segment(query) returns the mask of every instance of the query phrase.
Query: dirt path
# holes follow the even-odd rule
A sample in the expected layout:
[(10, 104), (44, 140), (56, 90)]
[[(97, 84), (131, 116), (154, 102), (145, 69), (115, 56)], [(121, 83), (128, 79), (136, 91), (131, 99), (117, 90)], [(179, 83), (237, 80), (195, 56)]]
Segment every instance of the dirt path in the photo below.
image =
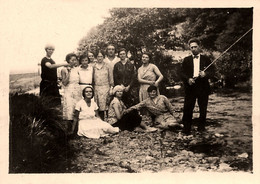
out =
[[(252, 109), (252, 98), (251, 93), (233, 93), (227, 94), (214, 94), (210, 95), (206, 128), (207, 132), (203, 134), (199, 134), (194, 130), (190, 136), (185, 136), (178, 130), (151, 133), (123, 131), (116, 135), (109, 137), (95, 140), (86, 138), (78, 137), (70, 141), (70, 145), (76, 148), (75, 156), (72, 160), (70, 167), (68, 168), (68, 172), (94, 173), (122, 173), (126, 172), (131, 173), (154, 172), (168, 171), (169, 172), (186, 172), (209, 171), (220, 172), (241, 171), (252, 172), (252, 123), (251, 119)], [(172, 102), (181, 117), (182, 113), (183, 97), (173, 98)], [(194, 117), (194, 127), (196, 127), (196, 118), (198, 115), (198, 109), (196, 107)]]

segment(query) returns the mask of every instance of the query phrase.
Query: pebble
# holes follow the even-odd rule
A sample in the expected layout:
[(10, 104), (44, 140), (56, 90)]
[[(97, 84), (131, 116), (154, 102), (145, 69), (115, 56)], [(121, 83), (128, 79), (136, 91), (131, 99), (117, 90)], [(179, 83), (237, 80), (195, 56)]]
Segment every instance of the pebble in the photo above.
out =
[(219, 171), (224, 172), (228, 171), (232, 171), (232, 169), (229, 165), (225, 163), (223, 163), (219, 164), (218, 172)]
[(155, 158), (150, 156), (146, 156), (145, 159), (147, 161), (149, 161), (155, 159)]
[(240, 158), (248, 158), (248, 154), (247, 153), (243, 153), (237, 156)]
[(223, 137), (225, 135), (217, 133), (214, 135), (217, 137)]

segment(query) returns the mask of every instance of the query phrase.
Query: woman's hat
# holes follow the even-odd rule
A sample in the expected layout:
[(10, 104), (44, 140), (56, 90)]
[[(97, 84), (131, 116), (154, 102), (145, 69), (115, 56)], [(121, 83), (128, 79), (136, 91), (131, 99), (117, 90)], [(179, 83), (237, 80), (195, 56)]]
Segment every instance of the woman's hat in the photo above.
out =
[(124, 91), (123, 90), (123, 87), (120, 85), (116, 85), (113, 89), (113, 94), (114, 96), (116, 92), (120, 90)]

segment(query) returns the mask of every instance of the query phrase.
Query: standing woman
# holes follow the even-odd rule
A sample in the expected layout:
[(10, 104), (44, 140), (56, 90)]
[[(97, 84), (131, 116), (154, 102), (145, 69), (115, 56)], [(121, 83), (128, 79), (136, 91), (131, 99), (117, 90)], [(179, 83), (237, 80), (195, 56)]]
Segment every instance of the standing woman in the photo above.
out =
[(115, 64), (113, 72), (114, 82), (115, 85), (120, 85), (123, 87), (124, 91), (122, 98), (122, 100), (127, 107), (131, 106), (135, 104), (135, 96), (131, 90), (132, 85), (133, 87), (134, 80), (136, 76), (136, 73), (134, 65), (130, 62), (126, 56), (126, 49), (122, 48), (121, 48), (118, 53), (119, 57), (120, 57), (120, 61)]
[(75, 54), (73, 53), (71, 53), (66, 56), (66, 60), (70, 65), (70, 67), (65, 67), (61, 70), (62, 82), (64, 88), (63, 103), (63, 119), (68, 121), (72, 121), (73, 120), (75, 105), (80, 99), (82, 99), (80, 91), (79, 80), (79, 68), (74, 66), (77, 65), (77, 58)]
[(58, 85), (57, 80), (57, 68), (63, 66), (68, 66), (69, 64), (67, 63), (57, 64), (53, 61), (51, 57), (55, 49), (56, 48), (52, 45), (49, 44), (45, 46), (46, 55), (41, 61), (41, 72), (42, 70), (41, 76), (42, 80), (40, 84), (40, 96), (53, 97), (55, 105), (60, 105), (61, 103)]
[(94, 66), (93, 70), (94, 74), (93, 73), (94, 81), (94, 88), (95, 100), (99, 108), (99, 114), (102, 120), (106, 119), (107, 118), (108, 104), (110, 100), (110, 95), (114, 84), (113, 79), (113, 74), (111, 68), (104, 61), (105, 53), (102, 51), (98, 51), (97, 58), (97, 62)]
[(79, 59), (80, 66), (79, 69), (79, 83), (81, 88), (81, 92), (87, 85), (92, 85), (93, 79), (93, 67), (89, 65), (89, 59), (87, 55), (81, 55)]
[(89, 51), (88, 50), (88, 55), (87, 53), (89, 60), (89, 65), (93, 67), (96, 63), (96, 59), (94, 53), (95, 52)]
[(150, 85), (153, 85), (158, 88), (157, 89), (158, 91), (157, 90), (158, 95), (159, 93), (158, 87), (163, 78), (163, 76), (157, 66), (151, 63), (150, 64), (151, 57), (149, 53), (148, 52), (144, 52), (142, 55), (142, 65), (138, 70), (138, 80), (140, 84), (139, 97), (140, 102), (148, 98), (149, 96), (147, 90)]

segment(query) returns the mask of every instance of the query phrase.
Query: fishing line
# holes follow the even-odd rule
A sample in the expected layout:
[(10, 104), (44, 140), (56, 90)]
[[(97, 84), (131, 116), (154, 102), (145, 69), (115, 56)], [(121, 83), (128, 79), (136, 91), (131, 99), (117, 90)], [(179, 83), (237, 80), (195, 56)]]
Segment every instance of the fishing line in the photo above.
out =
[(204, 72), (213, 64), (222, 56), (231, 48), (245, 36), (252, 30), (254, 29), (252, 28), (250, 29), (245, 33), (237, 40), (228, 48), (214, 60), (202, 71)]

